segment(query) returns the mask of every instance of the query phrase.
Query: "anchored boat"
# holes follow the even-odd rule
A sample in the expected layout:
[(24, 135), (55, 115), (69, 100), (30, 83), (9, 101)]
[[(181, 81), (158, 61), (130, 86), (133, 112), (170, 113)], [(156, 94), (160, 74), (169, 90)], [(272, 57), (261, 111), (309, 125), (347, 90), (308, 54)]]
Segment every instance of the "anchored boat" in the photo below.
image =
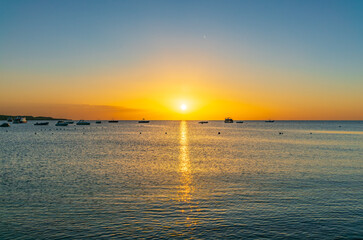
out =
[(227, 123), (233, 123), (233, 119), (229, 117), (228, 117), (226, 118), (225, 118), (224, 122)]
[(90, 122), (85, 121), (83, 120), (79, 120), (76, 125), (90, 125)]
[(149, 121), (144, 119), (143, 117), (143, 120), (138, 121), (138, 123), (149, 123)]
[(68, 126), (68, 123), (65, 122), (61, 120), (62, 121), (58, 121), (55, 125), (56, 126)]
[(40, 126), (49, 125), (49, 122), (37, 122), (33, 125)]
[(14, 119), (13, 123), (16, 124), (27, 123), (26, 117), (18, 116)]

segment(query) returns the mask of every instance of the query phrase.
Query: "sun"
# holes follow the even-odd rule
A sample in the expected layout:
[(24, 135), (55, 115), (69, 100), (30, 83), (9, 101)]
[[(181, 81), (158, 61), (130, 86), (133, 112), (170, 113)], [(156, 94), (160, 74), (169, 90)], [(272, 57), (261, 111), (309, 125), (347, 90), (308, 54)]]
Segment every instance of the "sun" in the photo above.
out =
[(182, 111), (185, 111), (187, 109), (187, 105), (186, 104), (182, 104), (180, 107)]

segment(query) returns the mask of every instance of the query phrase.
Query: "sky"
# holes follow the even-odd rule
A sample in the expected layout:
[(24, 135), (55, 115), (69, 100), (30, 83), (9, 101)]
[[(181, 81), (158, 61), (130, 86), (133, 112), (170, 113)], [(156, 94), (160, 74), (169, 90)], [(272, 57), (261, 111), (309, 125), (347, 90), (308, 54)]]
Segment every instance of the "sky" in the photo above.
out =
[(68, 0), (56, 1), (2, 0), (0, 4), (0, 114), (62, 117), (74, 119), (120, 119), (221, 120), (227, 117), (244, 120), (363, 120), (363, 1), (306, 0), (302, 1), (291, 0), (281, 1), (260, 0), (242, 1), (206, 0), (180, 1), (138, 0), (122, 1)]

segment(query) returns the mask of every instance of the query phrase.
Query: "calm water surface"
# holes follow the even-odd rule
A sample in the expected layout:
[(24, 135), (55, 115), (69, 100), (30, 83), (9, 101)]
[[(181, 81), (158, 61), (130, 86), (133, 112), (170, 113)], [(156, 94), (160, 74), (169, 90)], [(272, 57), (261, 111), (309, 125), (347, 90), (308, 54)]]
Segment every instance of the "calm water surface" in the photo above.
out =
[(148, 124), (139, 124), (134, 121), (124, 121), (112, 124), (106, 122), (84, 126), (55, 127), (52, 121), (49, 126), (33, 126), (33, 121), (26, 124), (13, 125), (9, 128), (0, 128), (0, 239), (43, 239), (84, 238), (105, 239), (112, 238), (133, 239), (138, 238), (223, 239), (242, 238), (262, 239), (266, 238), (281, 239), (363, 239), (363, 122), (295, 122), (284, 121), (272, 123), (246, 121), (241, 124), (226, 124), (220, 121), (212, 121), (202, 125), (195, 121), (153, 121)]

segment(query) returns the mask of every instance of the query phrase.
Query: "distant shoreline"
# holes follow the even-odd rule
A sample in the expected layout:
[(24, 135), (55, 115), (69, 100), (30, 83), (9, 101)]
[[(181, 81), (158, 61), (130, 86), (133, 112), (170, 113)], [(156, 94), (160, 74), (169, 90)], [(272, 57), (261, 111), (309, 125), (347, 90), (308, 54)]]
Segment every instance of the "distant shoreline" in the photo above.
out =
[[(69, 120), (67, 119), (61, 118), (57, 118), (41, 116), (24, 116), (28, 120)], [(7, 120), (9, 118), (15, 119), (18, 116), (6, 115), (0, 115), (0, 120)], [(22, 116), (24, 115), (20, 115)]]

